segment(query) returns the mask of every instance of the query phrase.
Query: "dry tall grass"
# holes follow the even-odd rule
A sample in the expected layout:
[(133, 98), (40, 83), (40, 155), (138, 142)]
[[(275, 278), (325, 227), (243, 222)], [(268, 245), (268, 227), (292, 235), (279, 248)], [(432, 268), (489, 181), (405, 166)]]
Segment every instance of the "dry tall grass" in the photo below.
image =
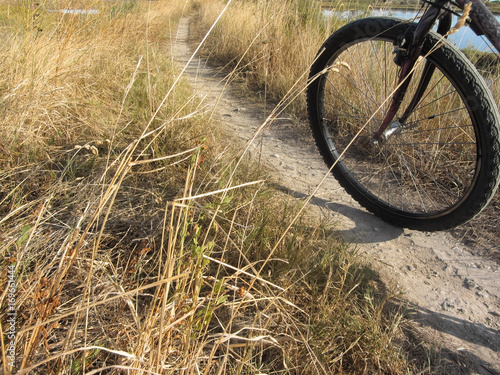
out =
[[(257, 97), (263, 100), (277, 101), (286, 96), (291, 88), (297, 89), (292, 96), (298, 95), (298, 99), (290, 103), (288, 109), (290, 114), (306, 120), (305, 95), (299, 93), (304, 88), (309, 67), (325, 39), (335, 30), (347, 21), (333, 17), (325, 20), (321, 15), (317, 2), (306, 0), (275, 2), (262, 0), (250, 2), (235, 0), (232, 7), (228, 10), (216, 29), (213, 38), (209, 38), (204, 49), (204, 54), (214, 62), (236, 68), (234, 79), (242, 81), (242, 94)], [(495, 245), (499, 239), (497, 230), (500, 205), (500, 195), (497, 194), (487, 210), (478, 218), (470, 223), (455, 230), (456, 236), (475, 245), (481, 245), (484, 239), (488, 237), (486, 255), (500, 260), (500, 247)], [(500, 84), (498, 72), (498, 56), (468, 50), (467, 54), (484, 74), (498, 105), (500, 96)], [(223, 5), (219, 0), (204, 0), (197, 17), (196, 29), (201, 35), (206, 30), (218, 13)], [(351, 9), (367, 10), (367, 17), (372, 8), (393, 7), (394, 3), (361, 1), (339, 2), (331, 0), (328, 4), (329, 9), (343, 11)], [(415, 1), (411, 7), (419, 2)]]
[[(202, 113), (189, 88), (176, 79), (180, 70), (168, 55), (178, 18), (192, 5), (183, 0), (159, 2), (64, 2), (3, 2), (0, 7), (1, 37), (5, 42), (0, 53), (0, 146), (0, 244), (2, 286), (9, 285), (9, 269), (15, 269), (15, 288), (1, 288), (2, 337), (2, 373), (59, 374), (135, 373), (139, 374), (348, 373), (409, 373), (419, 365), (407, 361), (400, 327), (401, 311), (388, 308), (390, 292), (382, 289), (369, 271), (359, 266), (354, 255), (323, 226), (302, 218), (292, 224), (300, 208), (266, 187), (259, 172), (243, 168), (233, 171), (232, 150), (217, 142), (217, 132)], [(17, 309), (13, 357), (7, 328), (11, 305)], [(71, 7), (99, 9), (97, 14), (51, 12)]]
[[(204, 53), (214, 61), (223, 63), (236, 70), (235, 79), (241, 79), (252, 91), (252, 96), (257, 92), (261, 99), (277, 102), (287, 95), (296, 83), (298, 87), (305, 82), (309, 67), (322, 43), (339, 24), (334, 18), (325, 19), (316, 1), (308, 0), (279, 2), (262, 0), (250, 2), (236, 0), (228, 10), (203, 48)], [(204, 1), (194, 27), (198, 33), (203, 34), (211, 24), (223, 5), (220, 1)], [(297, 114), (305, 110), (304, 100), (296, 100), (290, 104), (289, 110)]]

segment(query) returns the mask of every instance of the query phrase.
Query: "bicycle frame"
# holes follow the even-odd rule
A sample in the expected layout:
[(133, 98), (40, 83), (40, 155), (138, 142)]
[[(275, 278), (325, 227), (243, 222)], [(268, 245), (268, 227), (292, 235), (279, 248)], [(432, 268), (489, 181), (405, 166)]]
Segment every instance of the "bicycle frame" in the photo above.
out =
[[(432, 2), (418, 23), (415, 33), (411, 36), (404, 36), (397, 47), (395, 46), (396, 57), (395, 62), (402, 67), (397, 88), (393, 96), (391, 104), (383, 121), (377, 132), (373, 135), (372, 143), (376, 144), (385, 140), (391, 135), (401, 130), (404, 126), (407, 119), (418, 104), (427, 88), (435, 69), (436, 68), (427, 61), (425, 66), (416, 91), (410, 103), (401, 117), (395, 122), (394, 118), (402, 103), (412, 77), (413, 71), (427, 34), (438, 21), (437, 33), (444, 36), (450, 31), (452, 22), (451, 1), (437, 0), (433, 3)], [(500, 51), (500, 42), (493, 32), (484, 26), (480, 18), (485, 12), (473, 12), (480, 7), (486, 7), (480, 0), (472, 0), (472, 9), (469, 15), (471, 17), (473, 28), (476, 33), (483, 33), (494, 46)], [(469, 1), (463, 0), (457, 0), (456, 3), (462, 10)], [(409, 37), (412, 40), (407, 41), (405, 37)]]
[(478, 35), (485, 35), (490, 42), (491, 42), (498, 52), (500, 52), (500, 41), (497, 35), (492, 30), (484, 25), (489, 25), (482, 16), (490, 12), (484, 3), (480, 0), (456, 0), (456, 2), (461, 9), (464, 9), (466, 3), (472, 2), (472, 10), (470, 16), (472, 22), (472, 26)]

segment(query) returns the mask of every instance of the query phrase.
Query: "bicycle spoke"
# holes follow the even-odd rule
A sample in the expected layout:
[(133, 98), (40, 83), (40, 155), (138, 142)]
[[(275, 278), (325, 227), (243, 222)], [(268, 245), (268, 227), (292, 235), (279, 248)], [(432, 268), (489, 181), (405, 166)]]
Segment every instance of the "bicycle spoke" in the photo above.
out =
[[(458, 149), (475, 146), (475, 139), (468, 140), (473, 131), (472, 125), (449, 124), (448, 119), (455, 117), (461, 118), (466, 109), (463, 105), (457, 106), (452, 103), (458, 102), (456, 92), (452, 87), (445, 88), (444, 76), (433, 77), (429, 86), (398, 136), (394, 137), (377, 151), (369, 149), (369, 146), (355, 144), (345, 154), (343, 162), (359, 182), (375, 195), (402, 210), (412, 210), (425, 213), (448, 206), (458, 199), (464, 188), (455, 188), (466, 185), (452, 172), (458, 161), (452, 158), (448, 160), (442, 158)], [(370, 42), (366, 49), (374, 54), (373, 65), (366, 64), (363, 60), (362, 48), (358, 46), (352, 50), (348, 50), (338, 58), (351, 66), (351, 71), (347, 73), (332, 73), (326, 81), (325, 95), (329, 98), (326, 102), (325, 121), (332, 121), (330, 127), (335, 128), (341, 124), (347, 128), (340, 133), (334, 129), (330, 130), (331, 138), (336, 140), (337, 145), (334, 149), (340, 154), (362, 127), (369, 125), (361, 134), (361, 138), (370, 136), (381, 120), (382, 112), (371, 121), (375, 124), (365, 124), (374, 112), (387, 99), (386, 95), (391, 94), (393, 88), (387, 85), (387, 77), (392, 77), (395, 84), (400, 68), (387, 64), (388, 49), (383, 45)], [(381, 88), (374, 73), (379, 68), (386, 84)], [(381, 159), (376, 163), (366, 158)], [(358, 100), (352, 100), (354, 92)], [(434, 171), (425, 168), (433, 167)], [(416, 85), (411, 84), (409, 90)]]
[[(308, 92), (308, 104), (313, 132), (322, 155), (330, 166), (335, 163), (334, 173), (344, 188), (367, 209), (391, 222), (403, 221), (408, 226), (421, 229), (447, 228), (462, 223), (479, 211), (470, 212), (470, 202), (481, 201), (482, 209), (491, 197), (491, 188), (483, 184), (485, 177), (493, 181), (494, 172), (489, 171), (500, 163), (494, 151), (497, 146), (488, 141), (496, 134), (497, 113), (490, 97), (484, 95), (484, 83), (463, 56), (446, 43), (434, 49), (440, 37), (430, 31), (422, 47), (422, 58), (416, 65), (403, 95), (397, 92), (402, 68), (394, 62), (394, 45), (401, 45), (402, 36), (413, 34), (418, 26), (387, 18), (366, 18), (345, 26), (331, 36), (325, 44), (318, 63), (314, 64), (310, 77), (322, 72), (328, 67), (345, 62), (350, 68), (337, 70), (329, 69)], [(388, 125), (386, 116), (396, 98), (402, 102)], [(486, 117), (478, 103), (495, 115)], [(378, 142), (372, 141), (376, 133)]]

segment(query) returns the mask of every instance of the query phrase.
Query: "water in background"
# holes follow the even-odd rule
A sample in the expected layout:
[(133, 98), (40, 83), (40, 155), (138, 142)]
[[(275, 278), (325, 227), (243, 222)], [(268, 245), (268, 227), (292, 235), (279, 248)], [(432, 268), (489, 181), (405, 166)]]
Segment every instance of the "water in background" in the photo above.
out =
[[(382, 10), (360, 11), (348, 11), (336, 12), (328, 10), (324, 11), (325, 16), (335, 16), (344, 19), (349, 22), (361, 18), (371, 16), (386, 16), (404, 19), (407, 20), (412, 20), (417, 14), (417, 12), (413, 11)], [(469, 27), (463, 27), (455, 34), (451, 35), (448, 39), (460, 49), (467, 48), (473, 48), (482, 51), (494, 51), (488, 44), (486, 39), (476, 35)], [(457, 22), (458, 17), (454, 16), (452, 26)], [(499, 21), (500, 18), (496, 16)]]
[(96, 9), (58, 9), (54, 10), (48, 10), (48, 12), (55, 12), (67, 14), (74, 14), (91, 15), (98, 14), (100, 11)]

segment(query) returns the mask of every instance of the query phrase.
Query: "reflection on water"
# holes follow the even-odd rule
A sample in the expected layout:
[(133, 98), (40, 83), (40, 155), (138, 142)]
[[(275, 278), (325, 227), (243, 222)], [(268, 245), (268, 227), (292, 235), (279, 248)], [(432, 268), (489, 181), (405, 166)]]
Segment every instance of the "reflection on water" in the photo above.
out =
[(95, 9), (58, 9), (56, 10), (49, 10), (49, 12), (57, 12), (67, 14), (98, 14), (99, 12), (99, 10)]
[[(334, 16), (345, 20), (349, 22), (363, 17), (374, 16), (386, 16), (404, 19), (407, 20), (414, 20), (418, 13), (414, 11), (380, 10), (362, 11), (348, 11), (336, 12), (328, 10), (324, 11), (325, 16)], [(485, 38), (478, 36), (468, 27), (462, 27), (458, 32), (450, 36), (449, 40), (459, 48), (473, 48), (482, 51), (492, 51), (492, 48), (489, 47), (489, 43)], [(457, 22), (458, 17), (453, 16), (453, 25)]]

